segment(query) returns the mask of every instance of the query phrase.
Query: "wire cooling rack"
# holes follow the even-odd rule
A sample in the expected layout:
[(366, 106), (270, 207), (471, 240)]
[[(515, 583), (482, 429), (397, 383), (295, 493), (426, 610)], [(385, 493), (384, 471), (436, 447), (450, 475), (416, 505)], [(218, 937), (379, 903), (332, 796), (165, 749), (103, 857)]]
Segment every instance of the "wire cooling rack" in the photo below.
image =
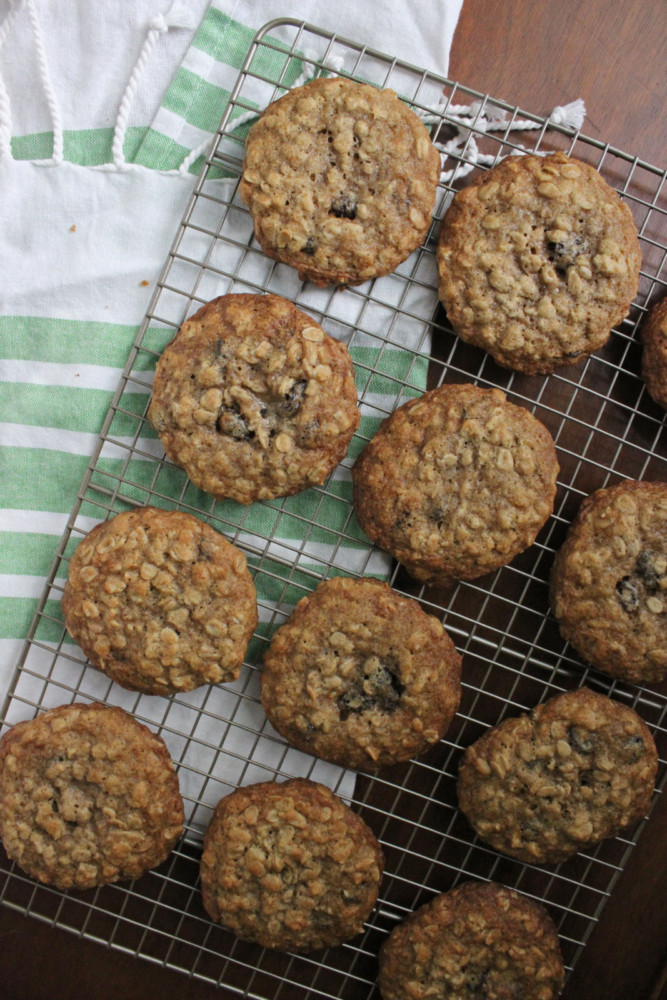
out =
[[(638, 328), (647, 307), (665, 290), (665, 172), (609, 146), (314, 27), (287, 19), (267, 25), (254, 39), (134, 346), (52, 569), (2, 713), (5, 726), (74, 699), (120, 704), (162, 734), (178, 767), (187, 815), (185, 838), (162, 867), (137, 881), (83, 893), (61, 893), (36, 884), (3, 857), (1, 898), (5, 905), (88, 938), (222, 987), (231, 994), (268, 999), (310, 997), (367, 998), (376, 996), (377, 953), (388, 932), (414, 908), (468, 877), (500, 881), (544, 902), (558, 927), (567, 969), (576, 964), (642, 828), (555, 866), (524, 866), (479, 843), (456, 806), (455, 777), (462, 750), (490, 726), (562, 690), (587, 684), (637, 709), (659, 744), (661, 781), (665, 769), (665, 697), (653, 691), (624, 686), (586, 669), (565, 644), (548, 612), (548, 576), (553, 557), (584, 495), (627, 478), (667, 480), (663, 414), (649, 399), (641, 379)], [(484, 353), (457, 340), (436, 301), (434, 252), (439, 219), (477, 150), (496, 160), (514, 151), (558, 149), (590, 162), (616, 187), (633, 212), (642, 240), (643, 264), (639, 293), (629, 315), (595, 356), (549, 377), (527, 377), (501, 370)], [(447, 100), (432, 117), (434, 135), (464, 137), (446, 163), (433, 225), (426, 241), (393, 276), (343, 291), (315, 289), (261, 254), (236, 188), (243, 156), (243, 114), (264, 106), (305, 74), (330, 73), (332, 64), (360, 79), (392, 87), (420, 113), (442, 92)], [(229, 291), (274, 291), (291, 299), (349, 345), (355, 364), (363, 421), (346, 460), (325, 485), (292, 498), (244, 507), (211, 499), (167, 461), (145, 417), (155, 362), (186, 316), (210, 298)], [(561, 469), (555, 510), (533, 546), (496, 574), (441, 592), (418, 587), (367, 542), (353, 518), (350, 483), (350, 464), (387, 414), (404, 400), (444, 381), (496, 386), (537, 415), (555, 437)], [(341, 572), (381, 575), (441, 618), (463, 656), (463, 699), (448, 736), (421, 759), (367, 776), (336, 769), (289, 749), (267, 724), (257, 697), (263, 647), (297, 601), (323, 578)], [(98, 521), (142, 503), (190, 511), (213, 525), (246, 552), (258, 587), (260, 622), (239, 682), (165, 699), (130, 694), (89, 666), (64, 629), (59, 606), (69, 558), (79, 539)], [(216, 800), (241, 784), (299, 774), (327, 782), (362, 814), (381, 840), (387, 863), (379, 900), (362, 936), (336, 949), (306, 957), (278, 954), (241, 942), (208, 920), (200, 902), (198, 876), (201, 836)], [(521, 118), (532, 128), (518, 133), (512, 128)]]

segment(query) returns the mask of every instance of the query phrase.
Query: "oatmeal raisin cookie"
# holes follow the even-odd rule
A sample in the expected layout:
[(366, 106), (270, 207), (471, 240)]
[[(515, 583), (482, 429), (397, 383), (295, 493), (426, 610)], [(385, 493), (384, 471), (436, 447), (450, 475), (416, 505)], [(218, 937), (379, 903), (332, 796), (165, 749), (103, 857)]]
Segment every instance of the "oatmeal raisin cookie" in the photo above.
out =
[(239, 675), (246, 649), (257, 623), (256, 591), (243, 553), (211, 527), (188, 513), (147, 507), (119, 514), (97, 526), (80, 542), (70, 562), (62, 605), (67, 629), (93, 664), (124, 687), (152, 695), (186, 691), (202, 685), (235, 680)]
[(358, 935), (375, 904), (383, 870), (383, 856), (378, 842), (367, 824), (325, 786), (305, 779), (293, 779), (283, 783), (265, 782), (241, 788), (219, 801), (205, 837), (201, 868), (201, 885), (204, 905), (211, 918), (242, 938), (276, 950), (305, 952), (339, 944)]
[(227, 294), (205, 305), (185, 323), (158, 362), (148, 415), (169, 458), (185, 469), (193, 483), (214, 496), (249, 504), (256, 500), (288, 496), (323, 482), (343, 458), (360, 419), (351, 358), (345, 344), (325, 334), (319, 325), (284, 298), (274, 295)]
[(632, 683), (656, 683), (667, 677), (667, 483), (628, 481), (594, 493), (585, 499), (555, 559), (551, 577), (551, 606), (563, 635), (584, 660), (605, 673)]
[(440, 157), (420, 119), (390, 90), (382, 90), (344, 78), (319, 78), (293, 90), (269, 106), (249, 131), (239, 192), (252, 216), (256, 238), (267, 255), (298, 269), (300, 277), (321, 285), (351, 285), (392, 272), (423, 241), (430, 226), (440, 172)]
[(649, 393), (653, 400), (667, 410), (667, 296), (654, 305), (646, 317), (642, 326), (642, 373)]
[(270, 722), (293, 746), (334, 763), (367, 770), (403, 761), (426, 751), (444, 735), (452, 720), (460, 699), (460, 657), (438, 618), (424, 612), (416, 601), (396, 593), (385, 583), (371, 579), (335, 578), (321, 583), (314, 592), (301, 600), (287, 622), (277, 630), (264, 657), (261, 684), (262, 703)]
[(124, 879), (132, 879), (163, 862), (183, 831), (184, 809), (174, 768), (164, 741), (119, 707), (77, 703), (51, 709), (34, 718), (17, 724), (0, 739), (0, 837), (9, 856), (31, 876), (60, 889), (87, 889)]
[(380, 955), (379, 987), (384, 1000), (487, 1000), (555, 1000), (560, 994), (564, 981), (564, 967), (555, 925), (542, 905), (503, 885), (467, 882), (423, 905), (393, 931), (382, 947)]
[(561, 366), (573, 364), (605, 344), (613, 326), (624, 319), (637, 292), (641, 253), (635, 225), (629, 208), (593, 167), (559, 152), (545, 156), (530, 155), (506, 158), (457, 194), (443, 219), (438, 248), (439, 294), (453, 328), (463, 340), (486, 349), (500, 365), (529, 374), (549, 373)]
[(553, 510), (558, 466), (554, 444), (548, 430), (526, 409), (509, 403), (500, 389), (487, 390), (472, 385), (446, 384), (402, 405), (387, 419), (354, 464), (353, 473), (355, 511), (361, 527), (375, 544), (394, 555), (416, 579), (445, 586), (455, 580), (475, 578), (505, 565), (531, 544)]
[(647, 812), (652, 798), (658, 763), (656, 746), (646, 725), (632, 709), (584, 687), (558, 695), (538, 706), (532, 713), (504, 720), (466, 749), (460, 766), (458, 792), (460, 807), (481, 839), (500, 852), (527, 863), (555, 863), (635, 825)]

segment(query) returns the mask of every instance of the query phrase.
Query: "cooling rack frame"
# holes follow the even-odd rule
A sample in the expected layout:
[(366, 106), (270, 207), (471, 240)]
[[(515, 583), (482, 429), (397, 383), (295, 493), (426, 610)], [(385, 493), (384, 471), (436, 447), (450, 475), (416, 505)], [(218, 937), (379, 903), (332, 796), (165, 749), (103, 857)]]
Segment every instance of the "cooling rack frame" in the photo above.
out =
[[(560, 637), (548, 610), (547, 581), (551, 559), (585, 494), (627, 478), (667, 479), (663, 413), (648, 397), (639, 373), (639, 327), (648, 308), (665, 291), (666, 172), (643, 160), (555, 123), (294, 18), (265, 24), (253, 40), (133, 346), (58, 550), (0, 717), (5, 726), (53, 705), (79, 699), (119, 703), (164, 736), (180, 771), (188, 815), (185, 837), (167, 862), (138, 881), (83, 893), (64, 893), (36, 884), (1, 855), (0, 902), (16, 911), (219, 987), (232, 995), (274, 1000), (285, 997), (368, 998), (375, 996), (376, 955), (385, 936), (412, 909), (467, 877), (498, 880), (544, 902), (559, 928), (567, 969), (575, 967), (647, 820), (625, 835), (556, 866), (525, 866), (497, 854), (478, 841), (457, 809), (453, 789), (460, 751), (489, 726), (562, 690), (586, 684), (635, 708), (651, 728), (660, 749), (660, 787), (667, 772), (666, 697), (656, 690), (625, 686), (586, 668)], [(457, 340), (436, 301), (433, 260), (438, 223), (453, 191), (460, 186), (478, 149), (497, 160), (508, 153), (558, 148), (589, 161), (611, 182), (634, 211), (644, 256), (639, 293), (627, 319), (614, 330), (608, 344), (586, 361), (548, 377), (527, 377), (500, 369), (482, 352)], [(336, 476), (304, 497), (244, 507), (217, 503), (191, 486), (165, 459), (145, 419), (155, 361), (184, 318), (207, 299), (230, 289), (283, 293), (351, 346), (365, 420)], [(340, 292), (314, 289), (261, 253), (235, 188), (241, 168), (243, 131), (236, 119), (288, 89), (303, 72), (326, 74), (343, 60), (343, 73), (396, 89), (420, 114), (430, 113), (434, 135), (466, 137), (446, 161), (454, 175), (442, 183), (433, 224), (423, 246), (393, 276)], [(419, 587), (364, 540), (353, 518), (349, 489), (350, 463), (382, 419), (404, 399), (446, 379), (499, 387), (546, 422), (556, 441), (561, 467), (555, 512), (530, 549), (495, 574), (441, 592)], [(262, 647), (296, 601), (323, 577), (338, 573), (385, 575), (398, 590), (441, 618), (464, 658), (464, 696), (455, 724), (439, 745), (419, 760), (365, 776), (331, 768), (289, 750), (263, 719), (256, 691)], [(255, 578), (263, 580), (260, 625), (239, 684), (164, 700), (123, 692), (91, 667), (66, 635), (58, 605), (72, 548), (97, 520), (148, 502), (187, 510), (214, 525), (247, 553)], [(239, 941), (208, 920), (199, 901), (197, 874), (202, 829), (217, 797), (241, 783), (297, 773), (325, 780), (361, 813), (381, 839), (388, 863), (378, 905), (360, 939), (315, 956), (280, 955)], [(446, 102), (433, 111), (433, 91), (444, 92)]]

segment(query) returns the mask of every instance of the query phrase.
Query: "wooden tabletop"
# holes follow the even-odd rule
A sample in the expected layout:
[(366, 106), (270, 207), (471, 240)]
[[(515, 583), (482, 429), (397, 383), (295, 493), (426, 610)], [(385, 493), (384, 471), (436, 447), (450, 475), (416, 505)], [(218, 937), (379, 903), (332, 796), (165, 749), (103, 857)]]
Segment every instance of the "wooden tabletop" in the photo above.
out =
[[(584, 133), (660, 166), (667, 158), (664, 108), (666, 99), (664, 45), (667, 34), (667, 3), (663, 0), (520, 0), (465, 0), (454, 43), (448, 75), (464, 85), (538, 114), (547, 114), (555, 107), (583, 97), (588, 111)], [(664, 847), (667, 836), (667, 801), (662, 796), (564, 993), (564, 1000), (659, 1000), (667, 997), (667, 986), (662, 974), (666, 951), (667, 903), (667, 870)], [(0, 997), (4, 1000), (108, 1000), (153, 1000), (209, 1000), (229, 994), (178, 974), (82, 940), (0, 907)]]
[(464, 0), (451, 54), (449, 76), (465, 85), (535, 113), (548, 115), (553, 107), (582, 98), (588, 111), (582, 132), (664, 168), (667, 154), (667, 130), (665, 112), (667, 72), (663, 53), (667, 36), (667, 4), (662, 0), (562, 0), (557, 4), (542, 0)]

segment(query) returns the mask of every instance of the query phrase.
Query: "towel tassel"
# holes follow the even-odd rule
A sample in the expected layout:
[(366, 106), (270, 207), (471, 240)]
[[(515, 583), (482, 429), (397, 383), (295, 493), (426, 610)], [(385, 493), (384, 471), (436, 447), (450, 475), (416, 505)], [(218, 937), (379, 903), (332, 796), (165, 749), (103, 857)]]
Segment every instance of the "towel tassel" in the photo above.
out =
[(159, 13), (153, 16), (149, 22), (147, 34), (121, 100), (115, 127), (112, 145), (112, 155), (115, 168), (119, 170), (127, 169), (124, 153), (124, 143), (131, 109), (141, 77), (159, 37), (164, 34), (171, 28), (182, 28), (193, 29), (196, 25), (191, 11), (182, 0), (174, 0), (171, 7), (165, 14)]

